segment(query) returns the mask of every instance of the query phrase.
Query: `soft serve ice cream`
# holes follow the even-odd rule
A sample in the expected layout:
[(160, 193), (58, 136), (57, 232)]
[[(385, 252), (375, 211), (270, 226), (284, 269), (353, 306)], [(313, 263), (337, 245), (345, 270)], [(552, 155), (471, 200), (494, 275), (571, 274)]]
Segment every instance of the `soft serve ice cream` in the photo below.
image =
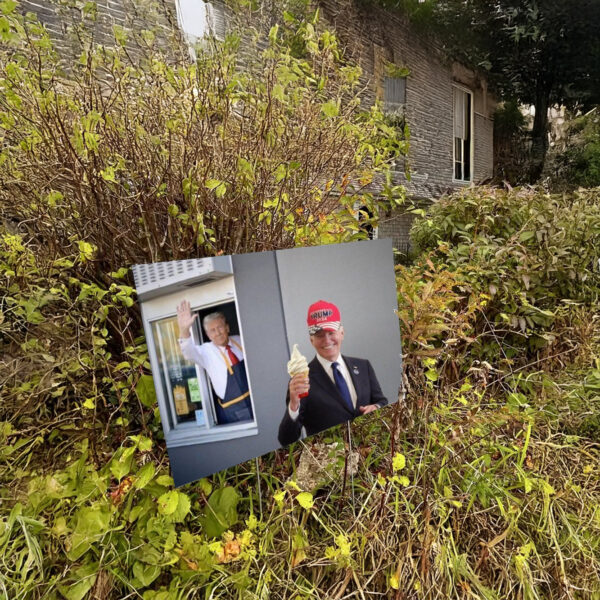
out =
[[(308, 376), (309, 371), (307, 359), (302, 355), (298, 349), (298, 345), (294, 344), (290, 360), (288, 361), (287, 366), (288, 373), (292, 378), (296, 375), (301, 375)], [(304, 397), (308, 395), (307, 393), (299, 395), (300, 397)]]

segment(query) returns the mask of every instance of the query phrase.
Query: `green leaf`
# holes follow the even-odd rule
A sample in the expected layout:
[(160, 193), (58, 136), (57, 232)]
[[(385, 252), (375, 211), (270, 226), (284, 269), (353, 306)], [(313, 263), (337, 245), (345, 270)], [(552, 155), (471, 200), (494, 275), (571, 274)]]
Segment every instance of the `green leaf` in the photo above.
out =
[(144, 374), (140, 376), (135, 389), (140, 402), (145, 406), (149, 408), (155, 406), (157, 401), (155, 389), (152, 376)]
[(321, 111), (325, 117), (331, 118), (338, 116), (339, 112), (339, 107), (336, 101), (331, 100), (321, 105)]
[(268, 36), (269, 41), (271, 45), (275, 45), (276, 44), (279, 27), (279, 25), (275, 24), (270, 30)]
[(287, 173), (287, 168), (285, 164), (280, 164), (277, 168), (274, 173), (275, 182), (278, 183), (284, 179), (286, 177)]
[(77, 560), (88, 551), (92, 543), (97, 541), (109, 530), (111, 516), (107, 506), (101, 507), (85, 507), (78, 510), (75, 519), (76, 522), (73, 534), (69, 537), (70, 547), (67, 555), (70, 560)]
[(183, 522), (190, 511), (191, 506), (191, 502), (189, 498), (186, 494), (181, 492), (177, 492), (178, 496), (178, 500), (176, 508), (174, 512), (169, 516), (169, 520), (176, 523), (180, 523)]
[(93, 259), (95, 253), (97, 249), (94, 245), (84, 241), (78, 241), (79, 254), (81, 262), (85, 262)]
[(526, 242), (536, 236), (535, 231), (523, 231), (519, 236), (519, 241), (524, 242)]
[(158, 513), (165, 515), (170, 515), (174, 513), (178, 506), (179, 500), (178, 495), (180, 494), (175, 490), (171, 490), (160, 496), (158, 500)]
[(280, 84), (278, 83), (273, 86), (272, 93), (273, 98), (278, 100), (282, 102), (285, 100), (285, 94), (284, 87)]
[(142, 489), (151, 481), (155, 474), (155, 467), (153, 463), (149, 462), (144, 465), (137, 473), (133, 486), (138, 489)]
[(309, 510), (314, 506), (314, 502), (312, 494), (308, 492), (302, 492), (295, 497), (297, 501), (304, 509)]
[(0, 4), (0, 10), (2, 14), (7, 15), (13, 13), (15, 8), (16, 8), (17, 4), (18, 3), (13, 0), (3, 0)]
[(211, 496), (210, 496), (205, 514), (200, 518), (200, 522), (207, 536), (212, 537), (218, 537), (238, 521), (237, 506), (239, 499), (239, 495), (233, 487), (228, 486), (215, 490)]
[(426, 378), (431, 381), (434, 382), (438, 380), (438, 372), (434, 369), (428, 369), (425, 373)]
[(207, 496), (211, 495), (212, 490), (212, 486), (211, 482), (207, 479), (203, 478), (199, 481), (199, 485), (202, 492)]
[(222, 198), (225, 194), (227, 189), (226, 184), (222, 181), (214, 179), (208, 179), (205, 184), (208, 189), (215, 192), (217, 198)]
[(110, 470), (112, 474), (118, 481), (130, 473), (133, 459), (133, 452), (136, 448), (132, 447), (131, 448), (121, 449), (117, 451), (111, 461), (110, 466)]
[(107, 166), (106, 169), (100, 171), (100, 174), (103, 180), (110, 182), (116, 182), (115, 175), (115, 171), (114, 167), (110, 166)]
[(92, 563), (87, 563), (75, 570), (73, 577), (74, 581), (69, 585), (60, 585), (59, 590), (66, 600), (81, 600), (87, 595), (89, 591), (94, 585), (96, 581), (98, 570), (98, 565), (97, 561)]
[(406, 459), (404, 455), (400, 453), (396, 453), (393, 458), (392, 466), (394, 471), (398, 471), (403, 469), (405, 467), (406, 463)]
[(172, 477), (168, 475), (159, 475), (161, 476), (157, 477), (156, 481), (159, 485), (168, 487), (173, 485), (174, 483)]
[(142, 587), (147, 587), (157, 578), (160, 573), (161, 569), (158, 565), (146, 565), (141, 562), (135, 561), (133, 568), (133, 573), (136, 578), (140, 582)]
[(84, 408), (92, 410), (95, 408), (95, 402), (93, 398), (87, 398), (82, 405)]

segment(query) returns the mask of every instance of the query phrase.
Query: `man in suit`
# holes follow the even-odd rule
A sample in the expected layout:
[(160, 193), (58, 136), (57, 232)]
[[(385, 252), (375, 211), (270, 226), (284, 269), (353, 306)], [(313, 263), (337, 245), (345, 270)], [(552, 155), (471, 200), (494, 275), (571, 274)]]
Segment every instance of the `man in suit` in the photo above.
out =
[(308, 366), (309, 375), (297, 374), (290, 379), (286, 401), (287, 407), (279, 428), (278, 438), (281, 445), (287, 445), (299, 439), (303, 426), (308, 436), (370, 412), (387, 404), (371, 364), (368, 360), (341, 355), (341, 345), (344, 338), (344, 333), (339, 310), (334, 304), (320, 300), (309, 307), (307, 321), (311, 343), (317, 354)]

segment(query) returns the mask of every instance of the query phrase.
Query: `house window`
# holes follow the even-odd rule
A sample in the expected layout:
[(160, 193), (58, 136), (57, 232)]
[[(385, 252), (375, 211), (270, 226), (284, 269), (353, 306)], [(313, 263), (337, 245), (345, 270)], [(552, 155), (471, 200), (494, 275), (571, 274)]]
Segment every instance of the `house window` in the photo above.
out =
[(471, 92), (465, 90), (457, 87), (453, 87), (453, 118), (454, 146), (453, 150), (454, 162), (454, 180), (459, 181), (468, 182), (472, 180), (472, 121), (473, 109), (472, 96)]
[(406, 77), (398, 77), (384, 76), (383, 97), (383, 108), (385, 113), (391, 113), (403, 111), (406, 100)]
[(225, 36), (226, 27), (224, 7), (222, 4), (205, 2), (202, 0), (177, 0), (176, 7), (179, 24), (190, 46), (194, 46), (207, 36), (212, 36), (219, 40), (223, 40)]

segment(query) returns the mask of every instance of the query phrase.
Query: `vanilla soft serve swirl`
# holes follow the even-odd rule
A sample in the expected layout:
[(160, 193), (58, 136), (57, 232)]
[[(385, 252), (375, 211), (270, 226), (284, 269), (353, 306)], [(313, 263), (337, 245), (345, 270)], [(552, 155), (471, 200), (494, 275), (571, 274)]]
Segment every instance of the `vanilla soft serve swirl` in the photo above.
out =
[(294, 344), (290, 360), (288, 361), (287, 366), (288, 374), (292, 377), (297, 374), (307, 372), (308, 370), (308, 363), (306, 358), (299, 352), (298, 348), (298, 344)]

